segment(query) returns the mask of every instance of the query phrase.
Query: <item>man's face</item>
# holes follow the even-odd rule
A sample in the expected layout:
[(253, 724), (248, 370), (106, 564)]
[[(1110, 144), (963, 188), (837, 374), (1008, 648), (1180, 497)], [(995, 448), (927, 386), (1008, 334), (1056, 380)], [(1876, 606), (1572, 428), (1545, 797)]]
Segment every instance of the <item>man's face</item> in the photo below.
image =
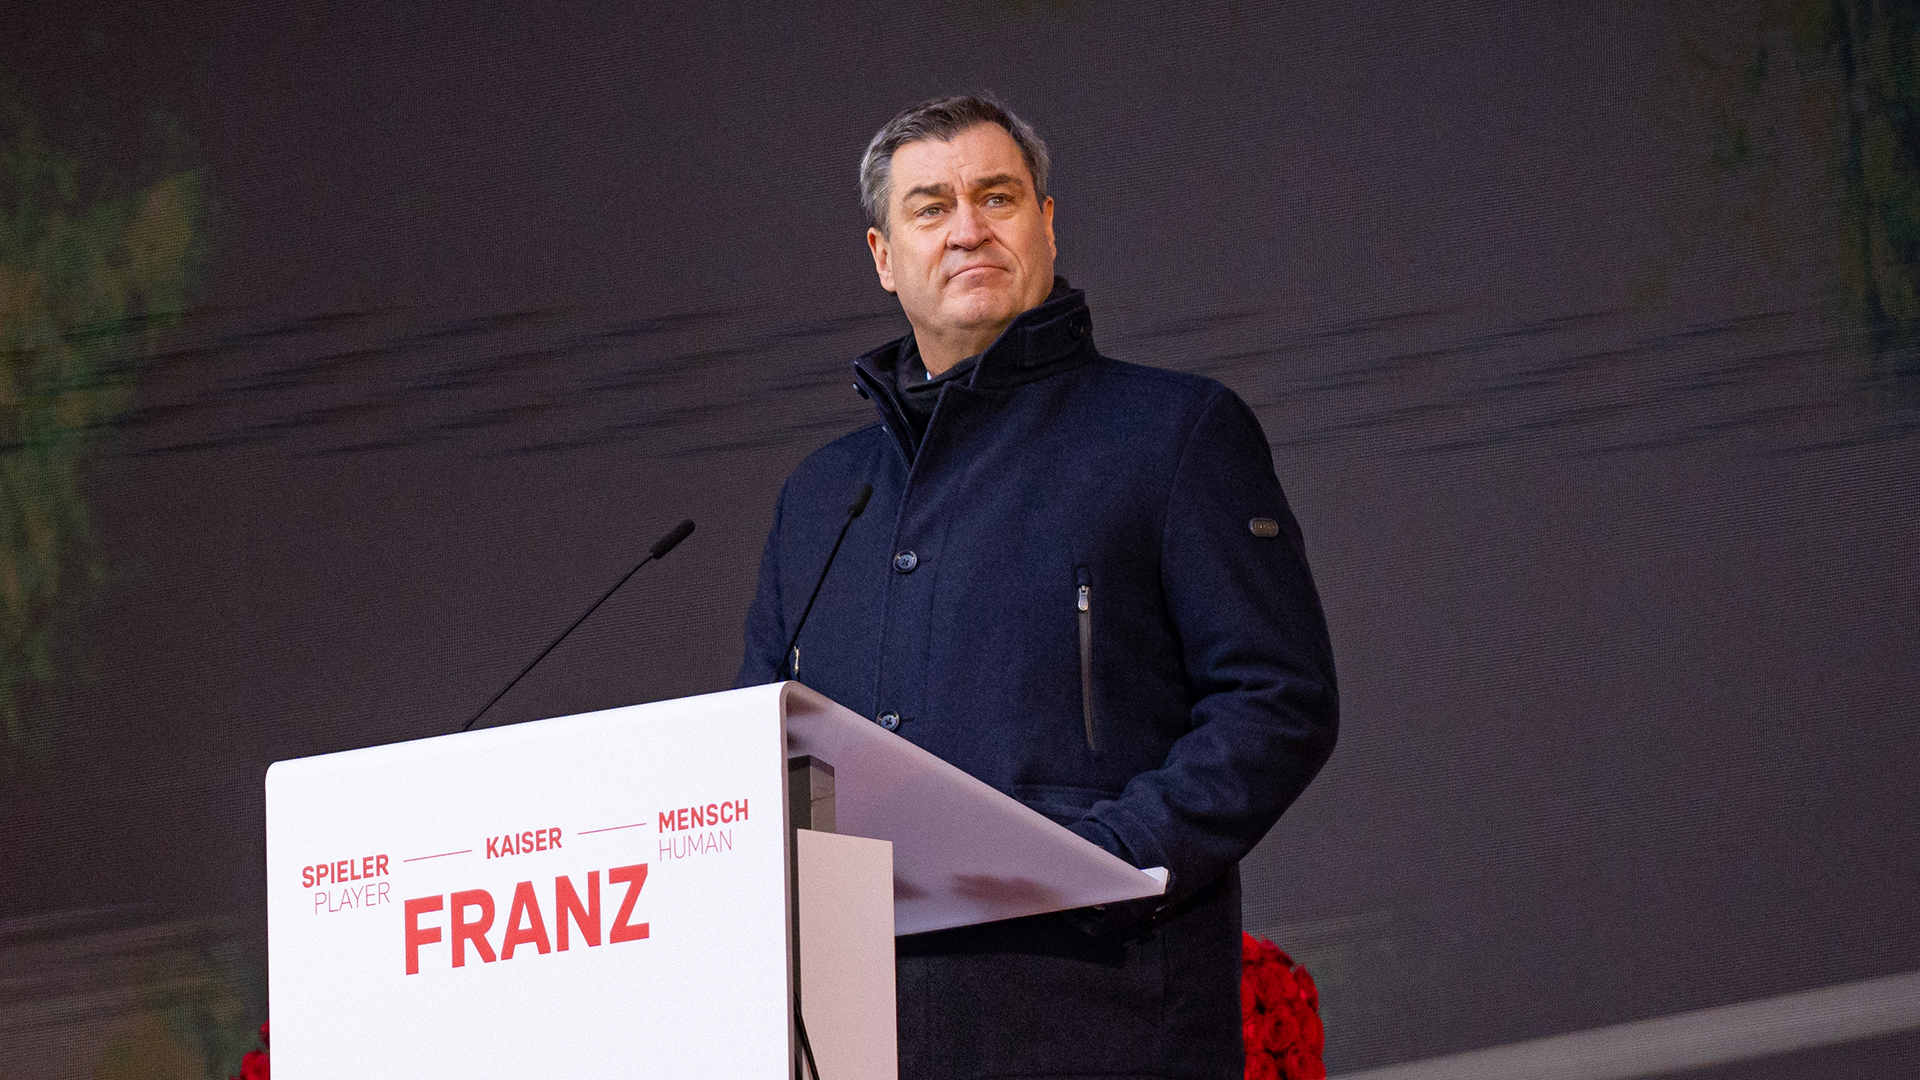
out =
[(998, 124), (984, 123), (965, 130), (949, 141), (919, 140), (899, 147), (891, 161), (887, 235), (870, 228), (868, 239), (882, 286), (897, 295), (917, 334), (960, 339), (995, 335), (1018, 314), (1043, 302), (1052, 289), (1055, 254), (1052, 199), (1037, 200), (1030, 174), (1015, 140)]

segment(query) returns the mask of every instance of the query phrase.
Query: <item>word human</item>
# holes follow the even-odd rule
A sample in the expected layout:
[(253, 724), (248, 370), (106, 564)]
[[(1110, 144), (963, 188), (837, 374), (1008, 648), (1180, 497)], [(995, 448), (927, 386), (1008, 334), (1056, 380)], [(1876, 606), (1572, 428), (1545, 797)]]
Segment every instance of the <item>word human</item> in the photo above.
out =
[(487, 859), (491, 859), (540, 851), (560, 849), (562, 829), (556, 827), (486, 838), (485, 846)]
[[(490, 936), (498, 909), (493, 893), (479, 888), (404, 900), (405, 973), (413, 976), (421, 971), (421, 949), (446, 942), (451, 968), (466, 967), (469, 949), (483, 963), (510, 960), (530, 946), (540, 955), (570, 950), (573, 929), (586, 946), (593, 947), (606, 943), (619, 943), (649, 938), (651, 923), (631, 921), (647, 877), (647, 863), (611, 868), (605, 874), (608, 884), (627, 886), (611, 925), (602, 924), (601, 871), (587, 873), (585, 900), (570, 877), (564, 875), (554, 878), (551, 907), (543, 909), (532, 880), (516, 884), (497, 948)], [(446, 927), (422, 924), (422, 918), (446, 910)], [(549, 936), (547, 911), (553, 914), (553, 934)]]
[(674, 859), (684, 859), (692, 856), (731, 851), (733, 847), (732, 829), (719, 829), (706, 832), (664, 836), (659, 840), (659, 858), (663, 860)]

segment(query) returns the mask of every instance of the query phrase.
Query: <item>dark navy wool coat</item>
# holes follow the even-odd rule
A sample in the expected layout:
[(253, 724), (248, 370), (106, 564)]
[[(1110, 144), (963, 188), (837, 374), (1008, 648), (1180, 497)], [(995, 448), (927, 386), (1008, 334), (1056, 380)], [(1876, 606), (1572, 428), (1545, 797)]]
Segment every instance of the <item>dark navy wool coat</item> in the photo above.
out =
[(1116, 362), (1096, 352), (1083, 294), (1072, 289), (1021, 315), (982, 356), (972, 377), (945, 387), (922, 440), (903, 419), (893, 376), (901, 341), (858, 358), (854, 375), (881, 420), (810, 455), (782, 489), (747, 624), (739, 686), (770, 681), (860, 483), (873, 484), (871, 504), (851, 528), (800, 637), (798, 679), (1140, 866), (1172, 869), (1171, 899), (1154, 907), (1047, 915), (899, 940), (899, 1013), (903, 1080), (973, 1077), (1168, 1077), (1225, 1080), (1242, 1076), (1238, 990), (1240, 914), (1236, 865), (1313, 778), (1335, 743), (1337, 701), (1329, 640), (1300, 539), (1257, 419), (1234, 393), (1210, 379)]

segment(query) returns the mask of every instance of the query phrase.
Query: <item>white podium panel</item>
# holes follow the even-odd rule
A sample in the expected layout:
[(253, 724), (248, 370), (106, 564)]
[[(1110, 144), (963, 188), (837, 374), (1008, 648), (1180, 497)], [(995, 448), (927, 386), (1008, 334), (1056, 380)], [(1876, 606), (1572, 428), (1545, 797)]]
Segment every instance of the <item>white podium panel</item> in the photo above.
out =
[(347, 1076), (781, 1078), (790, 1075), (785, 747), (777, 685), (277, 763), (267, 772), (270, 992), (276, 1080), (332, 1080)]

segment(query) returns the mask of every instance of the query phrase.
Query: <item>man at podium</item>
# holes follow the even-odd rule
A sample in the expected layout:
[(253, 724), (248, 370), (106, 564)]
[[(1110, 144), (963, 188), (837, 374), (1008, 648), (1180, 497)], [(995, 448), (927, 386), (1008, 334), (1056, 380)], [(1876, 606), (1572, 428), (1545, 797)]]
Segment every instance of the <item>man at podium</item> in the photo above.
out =
[[(1301, 540), (1257, 418), (1233, 392), (1211, 379), (1112, 360), (1096, 350), (1086, 296), (1058, 276), (1046, 148), (1029, 125), (992, 100), (956, 96), (909, 107), (878, 131), (859, 166), (868, 242), (881, 286), (897, 296), (912, 332), (854, 360), (855, 386), (877, 409), (877, 421), (814, 452), (789, 477), (779, 497), (746, 627), (739, 686), (792, 676), (1058, 821), (1134, 865), (1172, 870), (1167, 897), (907, 937), (897, 942), (901, 1077), (1154, 1077), (1229, 1080), (1243, 1074), (1238, 995), (1240, 914), (1237, 864), (1308, 784), (1333, 748), (1338, 710), (1330, 643)], [(873, 491), (862, 515), (848, 504), (863, 483)], [(789, 643), (816, 588), (818, 597), (791, 649)]]

